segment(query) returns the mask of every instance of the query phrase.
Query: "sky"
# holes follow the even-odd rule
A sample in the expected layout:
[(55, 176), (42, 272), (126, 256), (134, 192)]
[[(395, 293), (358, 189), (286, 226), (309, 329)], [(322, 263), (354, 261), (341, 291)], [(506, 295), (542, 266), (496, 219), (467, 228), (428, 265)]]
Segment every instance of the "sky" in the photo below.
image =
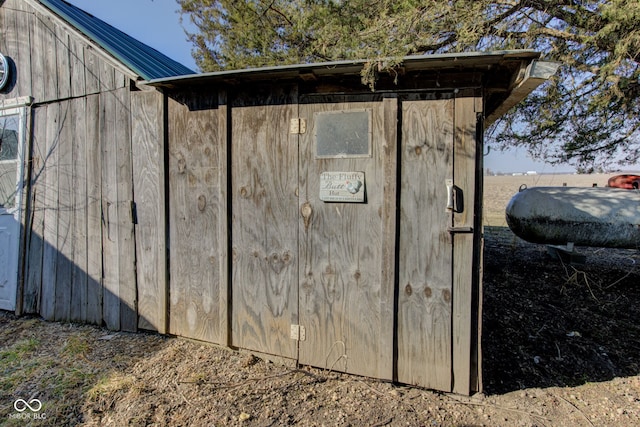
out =
[[(173, 59), (194, 70), (198, 71), (191, 53), (192, 45), (187, 39), (184, 26), (194, 33), (195, 29), (187, 20), (180, 22), (179, 6), (175, 0), (66, 0), (72, 4), (86, 11)], [(496, 150), (490, 150), (488, 155), (484, 158), (485, 169), (503, 173), (535, 171), (539, 173), (558, 173), (566, 171), (573, 172), (573, 168), (567, 166), (553, 167), (542, 162), (537, 162), (528, 157), (525, 152), (518, 150), (513, 150), (502, 153)]]

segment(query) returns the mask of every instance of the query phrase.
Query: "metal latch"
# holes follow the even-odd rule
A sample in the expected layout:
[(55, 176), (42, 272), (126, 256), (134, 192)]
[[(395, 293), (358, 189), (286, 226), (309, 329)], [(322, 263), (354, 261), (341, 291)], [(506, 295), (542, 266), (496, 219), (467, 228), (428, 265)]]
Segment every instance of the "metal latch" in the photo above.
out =
[(302, 118), (292, 118), (290, 121), (290, 134), (304, 134), (306, 131), (306, 120)]
[(474, 231), (473, 227), (448, 227), (447, 230), (449, 233), (456, 234), (464, 233), (467, 234), (473, 233)]
[(462, 189), (454, 184), (452, 179), (447, 179), (445, 183), (447, 190), (447, 204), (446, 209), (455, 213), (462, 213), (464, 210), (464, 197)]
[(294, 340), (303, 341), (305, 341), (306, 337), (306, 331), (304, 327), (305, 326), (297, 325), (291, 325), (290, 332), (290, 338)]

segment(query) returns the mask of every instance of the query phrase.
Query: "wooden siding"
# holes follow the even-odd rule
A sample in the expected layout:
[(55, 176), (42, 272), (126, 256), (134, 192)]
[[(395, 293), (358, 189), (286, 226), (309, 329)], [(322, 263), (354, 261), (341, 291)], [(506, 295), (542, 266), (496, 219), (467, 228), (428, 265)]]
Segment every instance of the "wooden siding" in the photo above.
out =
[(136, 230), (136, 247), (138, 298), (138, 326), (143, 329), (154, 330), (163, 333), (167, 333), (167, 294), (166, 227), (165, 208), (166, 204), (165, 193), (165, 154), (164, 137), (165, 133), (164, 98), (161, 93), (154, 91), (131, 92), (133, 157), (133, 174), (135, 198)]
[(5, 0), (0, 8), (0, 50), (15, 63), (17, 74), (15, 84), (9, 93), (0, 94), (1, 98), (14, 98), (24, 96), (33, 96), (36, 103), (42, 103), (113, 90), (127, 86), (129, 80), (123, 73), (123, 69), (118, 67), (80, 34), (46, 12), (41, 7), (33, 8), (29, 1), (21, 0)]
[(220, 158), (221, 148), (217, 135), (218, 115), (216, 110), (217, 98), (216, 94), (188, 92), (182, 100), (169, 99), (168, 106), (169, 127), (168, 146), (170, 271), (169, 333), (215, 343), (227, 332), (219, 330), (220, 319), (219, 302), (221, 284), (220, 263), (221, 252), (219, 247), (218, 222), (227, 220), (219, 217), (220, 190), (219, 183), (219, 168), (226, 163), (226, 158)]
[(284, 86), (272, 89), (253, 87), (233, 97), (231, 112), (231, 141), (232, 266), (232, 296), (231, 311), (232, 345), (264, 353), (290, 358), (297, 358), (297, 344), (290, 336), (291, 324), (297, 324), (298, 276), (297, 234), (298, 222), (297, 201), (298, 171), (298, 154), (297, 135), (289, 133), (289, 121), (297, 116), (297, 87)]
[[(96, 95), (40, 106), (34, 109), (34, 125), (32, 138), (31, 181), (29, 186), (30, 208), (28, 214), (31, 226), (27, 236), (24, 293), (30, 296), (23, 308), (27, 312), (39, 311), (48, 320), (81, 321), (100, 324), (103, 320), (108, 327), (115, 329), (136, 330), (135, 256), (133, 252), (133, 225), (131, 219), (132, 188), (129, 126), (128, 89), (114, 92)], [(121, 145), (113, 143), (119, 138)]]
[(453, 392), (466, 394), (477, 390), (477, 378), (476, 355), (472, 353), (477, 347), (478, 331), (477, 316), (474, 286), (474, 274), (477, 268), (474, 264), (474, 247), (476, 235), (465, 230), (472, 230), (478, 225), (475, 219), (477, 213), (475, 204), (476, 196), (476, 115), (475, 106), (478, 98), (460, 93), (455, 100), (454, 166), (453, 173), (454, 184), (462, 190), (464, 205), (463, 211), (453, 214), (453, 227), (464, 231), (453, 235), (453, 275), (452, 290), (453, 294), (452, 317), (452, 354)]

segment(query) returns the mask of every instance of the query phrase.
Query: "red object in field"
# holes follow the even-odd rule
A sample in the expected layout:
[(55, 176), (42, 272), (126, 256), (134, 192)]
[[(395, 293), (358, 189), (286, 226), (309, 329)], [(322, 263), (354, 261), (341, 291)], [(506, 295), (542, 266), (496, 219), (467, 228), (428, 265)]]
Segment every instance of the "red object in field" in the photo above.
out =
[(640, 175), (626, 174), (622, 174), (624, 175), (619, 175), (609, 178), (607, 186), (612, 187), (626, 189), (640, 189)]

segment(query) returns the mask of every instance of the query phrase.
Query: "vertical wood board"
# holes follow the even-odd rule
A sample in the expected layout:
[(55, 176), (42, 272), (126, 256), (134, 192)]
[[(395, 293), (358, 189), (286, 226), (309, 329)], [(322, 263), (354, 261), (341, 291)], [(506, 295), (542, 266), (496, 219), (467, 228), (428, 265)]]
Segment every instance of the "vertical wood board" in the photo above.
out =
[(58, 184), (58, 145), (60, 137), (59, 104), (52, 104), (46, 107), (46, 150), (43, 162), (43, 175), (42, 179), (45, 189), (45, 193), (43, 209), (44, 213), (44, 238), (41, 301), (40, 305), (42, 317), (47, 320), (55, 320), (55, 314), (57, 253), (58, 219), (58, 200), (57, 196)]
[[(458, 233), (454, 234), (453, 271), (453, 374), (454, 380), (453, 391), (458, 393), (469, 394), (471, 390), (471, 356), (472, 340), (476, 335), (476, 323), (473, 317), (475, 310), (472, 306), (474, 263), (474, 233)], [(476, 125), (476, 120), (474, 108), (475, 98), (471, 97), (461, 97), (455, 99), (454, 183), (460, 190), (464, 200), (464, 211), (454, 214), (454, 227), (463, 228), (473, 228), (475, 224), (476, 186), (476, 143), (475, 139)]]
[(219, 337), (219, 304), (220, 280), (218, 244), (218, 207), (220, 191), (218, 182), (221, 164), (216, 127), (216, 109), (217, 96), (210, 94), (205, 95), (190, 93), (184, 104), (169, 98), (169, 205), (170, 253), (170, 333), (215, 343)]
[(165, 128), (164, 121), (163, 98), (161, 92), (151, 91), (131, 92), (133, 159), (133, 174), (137, 220), (136, 229), (136, 246), (139, 328), (153, 330), (163, 333), (167, 332), (166, 318), (168, 311), (166, 300), (167, 290), (166, 273), (166, 236), (164, 172), (165, 159), (164, 154), (164, 136)]
[(120, 321), (120, 330), (136, 332), (138, 323), (137, 306), (135, 242), (135, 233), (133, 221), (133, 177), (132, 166), (131, 111), (129, 89), (121, 88), (111, 92), (116, 101), (115, 122), (115, 140), (110, 141), (116, 151), (115, 155), (116, 161), (115, 167), (116, 189), (116, 202), (118, 253), (119, 259), (117, 276), (119, 281)]
[(57, 253), (55, 286), (56, 290), (55, 320), (66, 321), (70, 319), (70, 313), (73, 259), (73, 249), (72, 226), (75, 214), (73, 204), (72, 181), (73, 170), (72, 163), (72, 157), (73, 125), (76, 119), (73, 115), (72, 101), (64, 101), (60, 104), (60, 132), (57, 146), (58, 158), (57, 168), (58, 176), (57, 197), (58, 201), (57, 208), (57, 244), (55, 248)]
[(408, 100), (402, 102), (402, 146), (400, 184), (400, 225), (398, 274), (399, 280), (397, 326), (398, 343), (397, 368), (398, 381), (440, 390), (451, 390), (451, 313), (452, 295), (451, 280), (452, 258), (451, 238), (447, 229), (451, 224), (451, 215), (447, 210), (447, 195), (446, 180), (452, 178), (454, 116), (452, 100)]
[[(70, 320), (87, 322), (87, 295), (88, 291), (87, 270), (87, 181), (86, 148), (87, 144), (86, 133), (86, 126), (88, 122), (86, 114), (86, 103), (85, 98), (79, 98), (71, 101), (71, 108), (73, 121), (70, 125), (72, 129), (71, 154), (72, 163), (71, 174), (71, 182), (73, 221), (70, 228), (72, 236), (72, 250), (71, 295)], [(89, 120), (96, 120), (93, 116)]]
[(298, 273), (297, 232), (298, 216), (297, 211), (298, 157), (297, 136), (289, 133), (289, 121), (297, 116), (297, 87), (286, 87), (273, 89), (260, 87), (235, 94), (231, 110), (231, 117), (232, 249), (232, 346), (290, 358), (297, 357), (297, 343), (290, 338), (291, 325), (297, 323), (297, 277)]
[(99, 95), (91, 95), (86, 97), (86, 148), (85, 153), (87, 174), (86, 178), (87, 204), (86, 213), (87, 219), (87, 301), (86, 314), (88, 323), (102, 324), (103, 316), (103, 261), (102, 184), (102, 140), (100, 134), (100, 130), (102, 126), (102, 121), (99, 117), (102, 111)]

